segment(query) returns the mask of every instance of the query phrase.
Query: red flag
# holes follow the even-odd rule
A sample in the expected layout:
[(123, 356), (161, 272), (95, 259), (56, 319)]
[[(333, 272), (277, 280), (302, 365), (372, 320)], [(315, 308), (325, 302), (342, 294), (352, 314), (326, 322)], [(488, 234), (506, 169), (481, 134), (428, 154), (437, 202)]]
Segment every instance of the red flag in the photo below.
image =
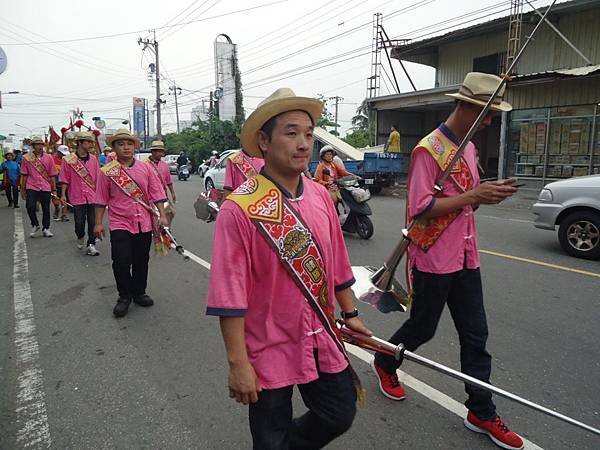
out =
[(52, 146), (52, 147), (61, 140), (61, 138), (56, 131), (52, 128), (54, 127), (49, 127), (50, 142), (50, 146)]

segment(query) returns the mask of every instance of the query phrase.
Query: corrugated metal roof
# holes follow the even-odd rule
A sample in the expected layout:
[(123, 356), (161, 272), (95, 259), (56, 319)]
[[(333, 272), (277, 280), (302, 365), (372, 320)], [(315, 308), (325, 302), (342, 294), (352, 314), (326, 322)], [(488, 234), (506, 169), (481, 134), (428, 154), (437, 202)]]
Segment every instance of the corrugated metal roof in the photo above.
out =
[(316, 138), (327, 145), (330, 145), (334, 147), (338, 153), (342, 153), (344, 155), (348, 158), (354, 160), (364, 160), (364, 154), (351, 145), (340, 139), (334, 135), (328, 132), (324, 129), (320, 127), (315, 127), (313, 132), (315, 137)]
[(513, 79), (516, 81), (521, 81), (533, 79), (537, 79), (555, 76), (568, 77), (586, 76), (598, 72), (600, 73), (600, 65), (590, 65), (581, 67), (566, 69), (558, 69), (541, 72), (526, 74), (522, 74), (514, 76)]
[[(423, 40), (415, 41), (393, 48), (391, 54), (392, 58), (402, 59), (406, 55), (414, 56), (428, 53), (442, 44), (449, 41), (454, 41), (480, 35), (494, 31), (508, 28), (509, 15), (484, 22), (472, 26), (454, 30), (444, 34)], [(550, 14), (562, 15), (582, 10), (600, 7), (600, 0), (573, 0), (555, 5)], [(525, 22), (530, 19), (540, 19), (535, 12), (531, 11), (523, 14), (523, 21)], [(547, 7), (541, 7), (537, 9), (543, 13)]]

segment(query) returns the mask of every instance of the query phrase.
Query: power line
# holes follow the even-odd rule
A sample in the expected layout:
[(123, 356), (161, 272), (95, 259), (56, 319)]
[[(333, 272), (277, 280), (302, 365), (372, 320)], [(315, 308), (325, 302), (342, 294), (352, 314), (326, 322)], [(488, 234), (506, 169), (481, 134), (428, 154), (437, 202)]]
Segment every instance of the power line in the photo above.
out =
[[(56, 44), (61, 43), (77, 42), (102, 39), (112, 38), (136, 34), (142, 33), (148, 31), (147, 27), (146, 29), (111, 34), (94, 36), (60, 40), (32, 42), (27, 44), (23, 43), (0, 43), (0, 45), (8, 46), (31, 45)], [(172, 28), (181, 25), (185, 25), (219, 18), (263, 8), (290, 1), (292, 0), (277, 0), (268, 3), (225, 13), (191, 21), (185, 22), (180, 22), (176, 24), (153, 28), (156, 30)]]

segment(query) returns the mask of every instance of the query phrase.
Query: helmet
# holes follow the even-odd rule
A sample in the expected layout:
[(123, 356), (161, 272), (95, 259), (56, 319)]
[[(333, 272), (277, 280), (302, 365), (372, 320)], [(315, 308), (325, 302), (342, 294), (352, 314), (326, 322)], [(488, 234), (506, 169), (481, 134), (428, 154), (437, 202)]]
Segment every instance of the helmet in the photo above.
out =
[(337, 155), (336, 154), (336, 152), (334, 148), (330, 145), (326, 145), (320, 149), (320, 153), (319, 154), (322, 159), (326, 152), (332, 152), (333, 156)]
[(211, 154), (217, 156), (218, 154), (218, 152), (213, 150), (211, 153), (213, 153)]

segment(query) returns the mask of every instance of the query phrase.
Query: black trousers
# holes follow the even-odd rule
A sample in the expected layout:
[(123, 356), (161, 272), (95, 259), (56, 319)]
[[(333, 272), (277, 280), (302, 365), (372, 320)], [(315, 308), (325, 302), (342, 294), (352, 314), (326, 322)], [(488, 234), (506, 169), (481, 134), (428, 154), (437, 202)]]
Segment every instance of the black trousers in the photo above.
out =
[(89, 204), (85, 204), (83, 205), (74, 205), (75, 233), (78, 239), (82, 239), (85, 235), (85, 226), (87, 221), (88, 231), (88, 235), (87, 246), (95, 244), (94, 228), (95, 224), (95, 205)]
[(6, 186), (6, 190), (5, 188), (7, 199), (9, 203), (9, 204), (13, 204), (15, 207), (18, 206), (19, 198), (19, 186), (10, 184)]
[[(388, 341), (396, 345), (403, 343), (408, 351), (413, 351), (434, 337), (445, 304), (447, 303), (459, 337), (460, 349), (461, 371), (480, 380), (489, 383), (491, 371), (491, 355), (485, 350), (488, 333), (487, 323), (483, 300), (481, 277), (479, 269), (465, 269), (451, 274), (436, 274), (421, 272), (414, 269), (413, 301), (409, 318)], [(482, 420), (493, 419), (496, 415), (496, 410), (491, 393), (480, 388), (465, 384), (465, 389), (469, 397), (464, 405)], [(393, 373), (400, 365), (402, 361), (397, 361), (392, 357), (377, 352), (375, 359), (376, 364), (389, 373)]]
[(42, 209), (42, 229), (49, 229), (50, 225), (50, 207), (51, 193), (48, 191), (39, 191), (28, 189), (26, 191), (26, 206), (32, 227), (40, 226), (37, 218), (36, 207), (38, 201), (40, 202)]
[(149, 254), (152, 241), (152, 233), (150, 232), (133, 234), (124, 230), (115, 230), (110, 232), (112, 266), (118, 292), (120, 297), (130, 299), (145, 294), (147, 282)]
[(353, 422), (356, 412), (356, 393), (350, 369), (348, 368), (337, 374), (319, 373), (319, 379), (298, 387), (303, 400), (309, 411), (300, 417), (293, 419), (292, 404), (293, 386), (270, 390), (260, 391), (258, 402), (249, 406), (249, 419), (253, 442), (253, 448), (257, 450), (320, 449), (349, 429)]

